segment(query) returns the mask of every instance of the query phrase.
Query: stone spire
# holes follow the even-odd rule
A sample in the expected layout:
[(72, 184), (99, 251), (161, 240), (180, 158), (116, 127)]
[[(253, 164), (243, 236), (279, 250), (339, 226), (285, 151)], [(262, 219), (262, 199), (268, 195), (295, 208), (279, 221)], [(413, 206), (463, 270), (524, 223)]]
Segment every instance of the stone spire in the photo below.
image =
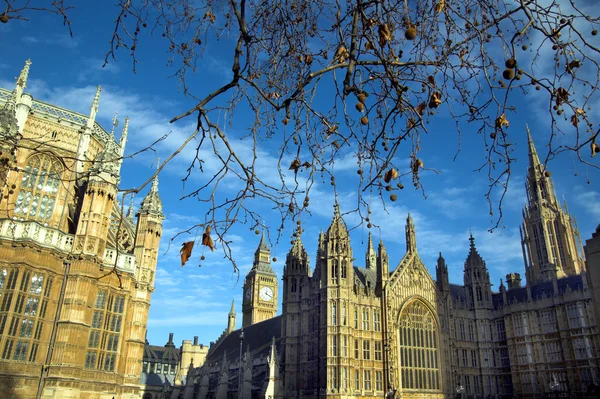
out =
[(417, 254), (416, 237), (416, 233), (414, 224), (410, 213), (408, 213), (407, 221), (405, 229), (406, 235), (406, 247), (407, 253), (412, 253)]
[(365, 265), (367, 269), (374, 269), (376, 268), (377, 256), (373, 245), (371, 232), (369, 230), (368, 237), (368, 243), (367, 250), (365, 258)]
[(288, 253), (284, 270), (284, 275), (290, 275), (294, 274), (299, 275), (309, 275), (308, 258), (308, 254), (302, 243), (301, 236), (302, 230), (299, 221), (296, 229), (295, 236), (292, 247)]
[(138, 214), (143, 213), (147, 213), (152, 214), (161, 218), (165, 218), (162, 212), (162, 202), (159, 196), (158, 185), (158, 173), (153, 180), (150, 190), (144, 199), (143, 199), (139, 209)]
[(130, 198), (130, 203), (127, 211), (126, 216), (129, 220), (133, 222), (134, 214), (134, 201), (135, 193), (132, 192)]
[(99, 105), (99, 100), (102, 87), (99, 85), (96, 92), (95, 96), (90, 109), (90, 114), (86, 124), (86, 128), (92, 130), (94, 126), (96, 116), (98, 111)]
[(569, 214), (565, 204), (563, 210), (556, 195), (550, 171), (540, 161), (532, 137), (531, 132), (527, 129), (529, 164), (526, 182), (527, 202), (523, 212), (523, 226), (521, 234), (521, 241), (526, 272), (527, 284), (550, 280), (578, 274), (585, 269), (581, 248), (581, 241), (579, 233), (573, 218)]
[(234, 300), (232, 300), (231, 308), (229, 314), (228, 313), (228, 318), (227, 335), (232, 333), (235, 329), (236, 323), (236, 315), (234, 305)]
[(129, 122), (130, 118), (126, 116), (123, 129), (121, 134), (120, 141), (120, 146), (121, 150), (120, 152), (121, 156), (123, 156), (125, 151), (125, 147), (127, 142), (128, 134)]
[(29, 58), (27, 61), (26, 59), (25, 65), (16, 81), (15, 93), (16, 95), (16, 102), (20, 102), (23, 92), (26, 87), (31, 61)]
[(444, 258), (440, 251), (437, 262), (436, 269), (436, 283), (440, 291), (449, 291), (449, 282), (448, 269)]
[(528, 146), (529, 164), (531, 168), (537, 168), (540, 164), (540, 162), (539, 157), (532, 138), (531, 133), (528, 127), (528, 125), (526, 125), (526, 129), (528, 142)]

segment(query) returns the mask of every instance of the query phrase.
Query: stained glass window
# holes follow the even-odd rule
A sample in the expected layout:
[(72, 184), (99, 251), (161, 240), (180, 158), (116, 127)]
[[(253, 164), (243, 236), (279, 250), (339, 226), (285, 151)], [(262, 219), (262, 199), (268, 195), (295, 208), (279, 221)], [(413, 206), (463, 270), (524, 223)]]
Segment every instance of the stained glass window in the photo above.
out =
[(36, 220), (44, 222), (50, 220), (55, 203), (62, 171), (62, 166), (56, 158), (42, 154), (36, 154), (30, 158), (23, 174), (21, 186), (15, 205), (14, 214), (17, 218), (32, 220)]

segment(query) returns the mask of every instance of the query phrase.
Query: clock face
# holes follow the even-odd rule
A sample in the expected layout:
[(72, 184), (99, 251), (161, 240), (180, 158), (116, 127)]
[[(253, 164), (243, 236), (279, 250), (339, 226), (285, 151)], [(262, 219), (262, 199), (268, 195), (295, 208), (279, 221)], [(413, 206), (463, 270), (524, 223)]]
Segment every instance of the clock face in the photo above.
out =
[(273, 298), (273, 290), (269, 287), (262, 287), (260, 290), (260, 298), (265, 301), (271, 301)]

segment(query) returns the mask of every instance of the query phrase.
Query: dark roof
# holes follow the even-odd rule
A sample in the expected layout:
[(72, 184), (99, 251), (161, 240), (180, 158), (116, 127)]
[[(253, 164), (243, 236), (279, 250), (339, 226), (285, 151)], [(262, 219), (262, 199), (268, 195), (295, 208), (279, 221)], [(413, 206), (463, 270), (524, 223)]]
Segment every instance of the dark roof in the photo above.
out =
[(465, 287), (461, 285), (451, 284), (450, 285), (450, 292), (453, 299), (460, 301), (466, 302), (466, 300)]
[(143, 361), (148, 362), (156, 362), (174, 364), (178, 364), (180, 359), (180, 349), (170, 345), (162, 346), (158, 346), (146, 344), (144, 350)]
[(502, 293), (498, 292), (499, 293), (492, 293), (492, 301), (494, 309), (502, 308), (503, 304), (504, 306)]
[(370, 285), (371, 289), (375, 289), (377, 280), (377, 273), (375, 269), (369, 269), (361, 267), (354, 266), (353, 268), (356, 281), (357, 279), (366, 289)]
[(143, 372), (140, 377), (140, 384), (143, 385), (157, 386), (161, 386), (165, 385), (165, 381), (167, 382), (167, 386), (174, 386), (174, 379), (175, 375), (159, 373), (147, 373)]
[[(276, 342), (276, 346), (279, 352), (279, 345), (281, 338), (281, 316), (277, 316), (272, 318), (252, 325), (244, 328), (243, 352), (245, 353), (249, 347), (251, 356), (254, 358), (264, 355), (268, 355), (273, 337), (275, 337)], [(228, 361), (239, 361), (240, 342), (239, 338), (240, 330), (238, 329), (227, 336), (219, 343), (214, 347), (210, 348), (204, 364), (208, 364), (221, 363), (224, 351), (226, 351)]]
[[(569, 289), (575, 291), (582, 290), (583, 286), (582, 275), (574, 275), (566, 277), (557, 280), (558, 291), (558, 295), (564, 294)], [(535, 284), (531, 288), (532, 299), (536, 300), (541, 297), (550, 297), (555, 295), (553, 283), (550, 281)], [(509, 304), (514, 301), (523, 302), (527, 301), (527, 287), (522, 287), (507, 291), (507, 298)]]

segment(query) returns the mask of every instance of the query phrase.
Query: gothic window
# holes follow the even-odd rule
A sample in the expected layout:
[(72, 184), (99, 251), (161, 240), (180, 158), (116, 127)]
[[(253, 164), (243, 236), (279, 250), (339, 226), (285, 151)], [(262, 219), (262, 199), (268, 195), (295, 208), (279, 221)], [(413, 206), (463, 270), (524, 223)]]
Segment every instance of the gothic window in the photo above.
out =
[(546, 228), (547, 226), (548, 238), (548, 242), (549, 240), (552, 256), (552, 260), (555, 265), (558, 265), (558, 261), (557, 252), (556, 248), (555, 235), (553, 231), (553, 225), (551, 221), (547, 221)]
[(364, 390), (369, 391), (371, 390), (371, 374), (370, 370), (364, 370)]
[(345, 335), (343, 336), (342, 337), (342, 351), (341, 355), (344, 357), (348, 356), (347, 355), (347, 336)]
[(464, 367), (468, 367), (468, 362), (467, 351), (466, 349), (462, 349), (462, 363)]
[(507, 340), (506, 339), (506, 337), (505, 324), (503, 319), (497, 319), (496, 322), (496, 328), (498, 336), (498, 340), (501, 341)]
[(550, 362), (559, 362), (563, 360), (562, 349), (562, 347), (560, 341), (551, 341), (546, 343), (545, 345), (547, 361)]
[(523, 344), (517, 345), (517, 351), (518, 363), (521, 364), (529, 364), (533, 363), (533, 356), (531, 343), (527, 343)]
[(359, 372), (357, 369), (355, 372), (355, 390), (359, 390), (360, 389), (360, 385)]
[[(32, 362), (36, 361), (40, 340), (45, 318), (52, 285), (52, 279), (41, 273), (32, 273), (27, 270), (23, 272), (20, 283), (16, 285), (18, 273), (15, 269), (9, 271), (3, 268), (0, 272), (0, 297), (2, 301), (0, 309), (0, 335), (4, 332), (6, 327), (7, 338), (2, 353), (2, 358)], [(12, 315), (8, 314), (13, 296), (16, 295)]]
[(570, 328), (578, 328), (585, 327), (586, 323), (585, 318), (583, 306), (581, 303), (571, 303), (567, 305), (567, 313), (569, 325)]
[(400, 316), (399, 340), (400, 344), (400, 370), (403, 389), (435, 390), (440, 390), (441, 386), (439, 374), (440, 370), (438, 358), (438, 330), (434, 315), (421, 301), (415, 300), (404, 308)]
[(374, 326), (374, 331), (381, 331), (381, 321), (380, 314), (378, 310), (374, 310), (373, 318)]
[(460, 319), (459, 324), (460, 340), (463, 340), (463, 342), (466, 338), (465, 334), (465, 330), (464, 321)]
[(357, 329), (358, 329), (359, 320), (358, 315), (358, 310), (356, 307), (354, 310), (354, 328)]
[(348, 368), (344, 367), (342, 369), (342, 387), (345, 391), (348, 387), (348, 378), (347, 369)]
[(332, 324), (333, 326), (337, 325), (337, 305), (336, 303), (332, 303), (332, 308), (331, 306), (332, 312)]
[(561, 231), (560, 226), (558, 220), (554, 220), (554, 224), (556, 239), (558, 245), (558, 249), (560, 256), (560, 261), (562, 266), (564, 267), (565, 263), (565, 258), (564, 254), (565, 252), (563, 246)]
[(382, 371), (375, 371), (375, 389), (378, 391), (383, 391), (383, 375)]
[(473, 342), (474, 340), (475, 342), (474, 335), (474, 328), (472, 322), (470, 322), (468, 323), (469, 337), (469, 341)]
[[(538, 262), (541, 263), (543, 258), (542, 253), (542, 249), (540, 241), (540, 237), (541, 233), (542, 232), (538, 233), (537, 225), (534, 224), (533, 226), (534, 238), (536, 249), (537, 254)], [(543, 241), (543, 236), (542, 239)]]
[(347, 309), (345, 301), (342, 305), (342, 324), (344, 327), (347, 323)]
[(344, 259), (342, 262), (341, 277), (345, 279), (347, 276), (347, 261)]
[(471, 367), (477, 367), (477, 356), (476, 351), (472, 350), (471, 353)]
[(374, 352), (375, 360), (377, 361), (381, 361), (382, 359), (382, 343), (379, 341), (375, 341), (374, 346)]
[(483, 300), (482, 296), (482, 292), (480, 287), (477, 287), (476, 290), (477, 302), (481, 302)]
[(332, 356), (336, 356), (338, 355), (337, 350), (337, 335), (332, 335), (331, 338), (331, 354)]
[(528, 315), (524, 312), (520, 313), (514, 314), (513, 313), (512, 318), (515, 336), (522, 336), (529, 335)]
[(539, 316), (539, 320), (541, 327), (543, 333), (551, 333), (556, 331), (556, 314), (554, 309), (548, 309), (540, 311)]
[(18, 275), (18, 269), (8, 269), (4, 268), (0, 270), (0, 336), (2, 335), (8, 319), (9, 319), (9, 312)]
[(337, 367), (332, 367), (332, 388), (337, 389), (338, 385), (337, 377)]
[(521, 377), (522, 389), (523, 393), (533, 393), (537, 392), (536, 376), (535, 373), (531, 372), (523, 372), (525, 373), (521, 373)]
[(338, 261), (336, 260), (332, 260), (331, 263), (331, 275), (332, 279), (336, 279), (338, 276)]
[(363, 330), (368, 331), (369, 329), (369, 309), (367, 308), (366, 307), (363, 311)]
[(86, 354), (85, 367), (89, 369), (97, 369), (107, 371), (114, 371), (116, 366), (116, 360), (119, 347), (118, 345), (120, 336), (124, 310), (125, 296), (113, 294), (101, 289), (97, 292), (94, 310), (88, 342), (88, 349)]
[(370, 360), (370, 341), (364, 340), (363, 343), (363, 360)]
[(297, 291), (297, 282), (296, 278), (292, 278), (291, 281), (291, 292), (294, 293)]
[(47, 155), (37, 154), (30, 158), (23, 174), (21, 186), (15, 205), (14, 214), (16, 218), (23, 219), (35, 220), (47, 223), (51, 216), (55, 203), (62, 170), (62, 166), (56, 158)]
[(575, 355), (575, 359), (579, 360), (588, 359), (592, 357), (592, 355), (589, 337), (585, 336), (583, 337), (579, 337), (573, 338), (573, 347)]
[(359, 343), (358, 339), (355, 339), (354, 342), (354, 356), (357, 360), (359, 357)]

